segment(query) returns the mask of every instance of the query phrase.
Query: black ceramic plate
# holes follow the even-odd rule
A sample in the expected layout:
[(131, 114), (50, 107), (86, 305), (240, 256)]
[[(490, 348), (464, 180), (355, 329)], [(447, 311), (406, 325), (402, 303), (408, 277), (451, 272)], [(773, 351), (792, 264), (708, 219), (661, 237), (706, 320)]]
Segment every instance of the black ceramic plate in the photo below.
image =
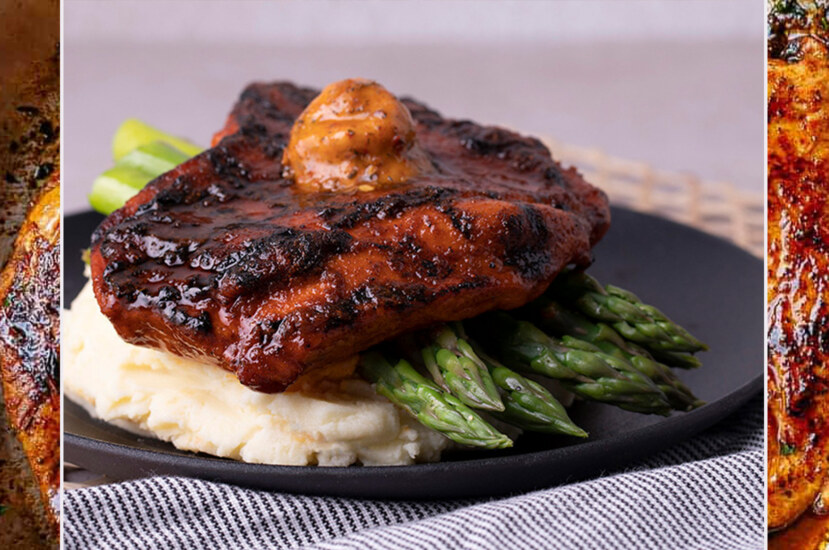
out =
[[(120, 479), (157, 474), (185, 475), (287, 492), (372, 498), (443, 498), (502, 494), (538, 488), (569, 480), (582, 479), (617, 469), (689, 437), (735, 411), (762, 388), (763, 356), (763, 263), (731, 244), (667, 220), (614, 208), (612, 229), (595, 251), (596, 262), (590, 271), (600, 279), (629, 289), (660, 308), (712, 347), (702, 355), (704, 367), (691, 371), (679, 371), (681, 378), (708, 404), (690, 413), (676, 413), (669, 418), (634, 414), (596, 403), (577, 403), (571, 410), (572, 419), (591, 434), (588, 440), (575, 442), (563, 437), (523, 435), (509, 451), (459, 451), (447, 453), (441, 463), (391, 467), (304, 467), (256, 465), (181, 451), (162, 441), (142, 438), (90, 418), (83, 409), (67, 400), (64, 415), (66, 461)], [(91, 212), (67, 217), (65, 224), (65, 298), (67, 306), (85, 284), (81, 254), (101, 217)]]

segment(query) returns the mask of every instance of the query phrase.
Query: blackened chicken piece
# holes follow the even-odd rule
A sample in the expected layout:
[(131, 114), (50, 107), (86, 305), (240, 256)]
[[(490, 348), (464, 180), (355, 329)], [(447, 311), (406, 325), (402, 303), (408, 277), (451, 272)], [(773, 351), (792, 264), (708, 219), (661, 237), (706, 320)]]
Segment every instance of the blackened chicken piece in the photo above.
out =
[(8, 262), (0, 275), (0, 359), (6, 414), (21, 443), (40, 491), (51, 528), (56, 533), (59, 525), (60, 453), (60, 390), (59, 367), (60, 281), (60, 191), (57, 170), (38, 195), (21, 227)]
[(568, 264), (588, 265), (593, 247), (610, 225), (606, 195), (583, 180), (575, 170), (562, 168), (539, 141), (498, 128), (445, 118), (412, 99), (403, 100), (415, 122), (418, 141), (431, 163), (430, 171), (389, 187), (338, 192), (301, 192), (286, 175), (281, 159), (295, 121), (318, 92), (286, 83), (252, 84), (243, 93), (211, 149), (158, 178), (100, 225), (93, 237), (91, 263), (94, 290), (101, 308), (126, 342), (163, 349), (179, 355), (211, 361), (235, 373), (244, 384), (261, 391), (280, 392), (304, 371), (334, 364), (387, 339), (435, 322), (465, 319), (489, 310), (518, 308), (542, 293), (560, 270)]

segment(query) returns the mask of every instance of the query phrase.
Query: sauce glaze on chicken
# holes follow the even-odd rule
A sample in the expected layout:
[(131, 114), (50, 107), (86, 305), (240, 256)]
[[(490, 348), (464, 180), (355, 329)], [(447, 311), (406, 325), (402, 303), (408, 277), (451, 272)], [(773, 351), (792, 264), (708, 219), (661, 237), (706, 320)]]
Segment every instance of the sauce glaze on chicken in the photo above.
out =
[(811, 21), (804, 13), (773, 12), (768, 71), (768, 415), (768, 524), (770, 529), (784, 528), (810, 507), (821, 514), (829, 511), (829, 488), (827, 484), (827, 460), (829, 456), (829, 259), (829, 74), (829, 54), (825, 38), (812, 34), (818, 27), (793, 30), (788, 26)]
[(6, 413), (19, 438), (39, 487), (48, 519), (53, 530), (57, 532), (59, 524), (60, 456), (60, 381), (59, 371), (60, 283), (60, 203), (59, 172), (55, 171), (38, 195), (22, 225), (7, 265), (0, 275), (0, 357)]
[[(417, 146), (429, 163), (417, 161), (406, 179), (384, 178), (385, 168), (339, 171), (359, 179), (356, 185), (310, 185), (282, 164), (295, 122), (319, 92), (287, 83), (253, 84), (246, 89), (210, 149), (160, 177), (103, 222), (93, 236), (91, 263), (94, 290), (101, 308), (125, 341), (211, 361), (235, 373), (244, 384), (267, 393), (285, 390), (303, 371), (333, 365), (385, 340), (435, 322), (468, 318), (489, 310), (517, 308), (538, 296), (565, 265), (590, 263), (590, 250), (609, 227), (609, 210), (605, 194), (585, 182), (575, 170), (562, 168), (539, 141), (502, 129), (444, 117), (411, 98), (390, 104), (385, 115), (372, 116), (372, 124), (412, 118)], [(338, 140), (347, 151), (328, 151), (338, 161), (370, 166), (375, 156), (393, 164), (414, 147), (394, 138), (405, 130), (356, 123)], [(369, 130), (385, 137), (388, 152), (366, 136)], [(339, 88), (346, 95), (366, 83), (357, 81)], [(348, 101), (334, 93), (332, 101)]]

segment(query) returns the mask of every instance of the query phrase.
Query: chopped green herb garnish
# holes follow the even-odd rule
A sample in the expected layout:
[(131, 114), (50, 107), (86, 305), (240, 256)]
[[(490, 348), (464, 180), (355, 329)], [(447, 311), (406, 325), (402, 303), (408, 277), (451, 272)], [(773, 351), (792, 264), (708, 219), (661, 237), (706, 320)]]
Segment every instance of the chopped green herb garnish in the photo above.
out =
[(780, 448), (780, 454), (786, 456), (786, 455), (790, 455), (795, 453), (797, 449), (796, 446), (783, 443)]

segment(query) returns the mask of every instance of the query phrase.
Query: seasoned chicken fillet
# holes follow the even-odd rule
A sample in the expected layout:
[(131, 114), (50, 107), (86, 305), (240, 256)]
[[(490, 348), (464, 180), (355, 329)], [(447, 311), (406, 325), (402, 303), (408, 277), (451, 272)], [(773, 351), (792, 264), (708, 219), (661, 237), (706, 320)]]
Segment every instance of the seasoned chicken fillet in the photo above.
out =
[[(768, 524), (771, 529), (786, 526), (816, 502), (825, 479), (829, 454), (829, 296), (829, 59), (824, 45), (812, 38), (804, 38), (800, 46), (800, 59), (790, 61), (771, 59), (768, 68), (768, 445)], [(817, 500), (817, 508), (823, 508), (822, 498)]]
[(59, 520), (60, 460), (60, 389), (59, 366), (60, 258), (60, 205), (59, 174), (55, 171), (33, 204), (21, 227), (9, 260), (0, 276), (0, 362), (6, 413), (20, 441), (40, 490), (51, 527), (57, 532)]
[[(104, 221), (92, 238), (91, 267), (94, 290), (101, 308), (125, 341), (211, 361), (235, 373), (244, 384), (261, 391), (281, 392), (305, 370), (337, 363), (389, 338), (436, 322), (468, 318), (489, 310), (517, 308), (538, 296), (565, 265), (590, 263), (590, 248), (602, 237), (610, 221), (606, 196), (571, 169), (563, 169), (539, 141), (497, 128), (444, 118), (414, 100), (403, 100), (401, 112), (373, 111), (378, 124), (365, 134), (348, 130), (321, 135), (319, 152), (336, 139), (355, 144), (343, 153), (359, 160), (371, 156), (375, 164), (359, 164), (362, 176), (369, 182), (376, 167), (391, 165), (371, 133), (411, 161), (391, 177), (346, 189), (328, 179), (318, 185), (297, 185), (282, 161), (295, 121), (319, 92), (283, 83), (250, 85), (244, 92), (212, 148), (159, 178)], [(319, 173), (321, 167), (309, 163), (295, 169)], [(347, 158), (332, 167), (332, 173), (349, 164)], [(300, 123), (311, 124), (320, 121), (308, 114)], [(393, 127), (382, 127), (384, 120), (395, 120)], [(344, 151), (324, 150), (334, 158)]]

